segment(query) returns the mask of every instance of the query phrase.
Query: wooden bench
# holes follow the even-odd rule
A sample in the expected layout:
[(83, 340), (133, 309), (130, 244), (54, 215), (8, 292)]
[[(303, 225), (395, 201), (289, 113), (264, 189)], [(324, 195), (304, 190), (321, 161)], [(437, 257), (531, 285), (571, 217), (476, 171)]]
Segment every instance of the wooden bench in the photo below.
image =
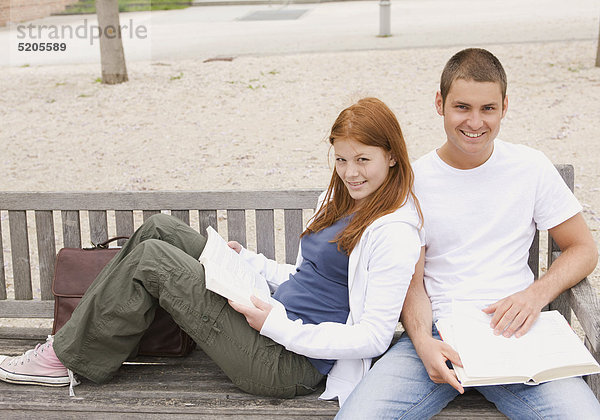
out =
[[(100, 242), (113, 235), (128, 235), (146, 218), (161, 211), (167, 211), (202, 231), (210, 225), (242, 243), (270, 257), (291, 263), (295, 261), (299, 235), (316, 202), (319, 190), (290, 191), (204, 192), (117, 192), (62, 193), (0, 192), (0, 247), (5, 249), (0, 255), (0, 318), (53, 318), (53, 298), (51, 287), (56, 250), (61, 246), (78, 247)], [(123, 366), (113, 381), (103, 385), (96, 385), (84, 379), (76, 390), (76, 397), (70, 398), (66, 389), (0, 384), (0, 417), (29, 417), (37, 413), (52, 418), (84, 414), (89, 418), (121, 417), (163, 418), (168, 415), (180, 417), (209, 418), (333, 418), (337, 411), (337, 403), (317, 400), (319, 393), (291, 400), (257, 397), (240, 392), (200, 350), (185, 358), (140, 358)], [(572, 310), (583, 328), (586, 344), (600, 361), (600, 306), (595, 288), (585, 279), (550, 305), (570, 319)], [(437, 418), (505, 418), (477, 392), (471, 391), (453, 401)], [(50, 333), (48, 328), (4, 327), (0, 329), (0, 354), (20, 354)], [(529, 263), (536, 276), (539, 272), (540, 250), (539, 234), (537, 234), (530, 251)], [(573, 167), (560, 164), (559, 169), (568, 185), (573, 189)], [(587, 380), (598, 397), (600, 384), (595, 375)], [(556, 245), (550, 240), (549, 264), (559, 254)], [(8, 281), (13, 281), (14, 287), (5, 287)]]

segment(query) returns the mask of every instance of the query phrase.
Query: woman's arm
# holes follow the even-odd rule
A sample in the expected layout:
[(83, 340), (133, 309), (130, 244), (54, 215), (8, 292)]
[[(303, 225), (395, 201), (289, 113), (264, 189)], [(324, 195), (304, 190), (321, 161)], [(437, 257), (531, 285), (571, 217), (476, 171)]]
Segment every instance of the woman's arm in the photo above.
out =
[(375, 357), (387, 350), (398, 322), (405, 295), (419, 257), (420, 241), (416, 227), (407, 223), (395, 222), (383, 225), (373, 230), (366, 249), (368, 253), (366, 262), (368, 275), (364, 305), (358, 309), (351, 301), (357, 297), (350, 293), (351, 316), (357, 317), (352, 325), (329, 322), (318, 324), (302, 324), (301, 320), (292, 321), (287, 318), (285, 308), (280, 304), (273, 307), (260, 330), (262, 334), (285, 346), (289, 350), (309, 357), (326, 359), (367, 358)]

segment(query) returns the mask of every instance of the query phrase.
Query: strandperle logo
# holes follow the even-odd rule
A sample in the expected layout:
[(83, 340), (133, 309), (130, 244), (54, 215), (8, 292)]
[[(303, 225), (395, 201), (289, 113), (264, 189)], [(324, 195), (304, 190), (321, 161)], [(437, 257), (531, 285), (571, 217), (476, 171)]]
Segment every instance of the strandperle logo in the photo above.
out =
[(131, 39), (136, 38), (145, 40), (148, 36), (148, 28), (144, 25), (134, 25), (133, 20), (129, 19), (129, 23), (117, 26), (109, 25), (103, 28), (98, 25), (89, 25), (87, 19), (84, 19), (83, 23), (75, 26), (65, 25), (37, 25), (31, 24), (27, 25), (21, 24), (17, 25), (17, 39), (40, 40), (44, 40), (48, 39), (53, 40), (88, 39), (91, 45), (102, 37), (109, 39), (128, 37)]

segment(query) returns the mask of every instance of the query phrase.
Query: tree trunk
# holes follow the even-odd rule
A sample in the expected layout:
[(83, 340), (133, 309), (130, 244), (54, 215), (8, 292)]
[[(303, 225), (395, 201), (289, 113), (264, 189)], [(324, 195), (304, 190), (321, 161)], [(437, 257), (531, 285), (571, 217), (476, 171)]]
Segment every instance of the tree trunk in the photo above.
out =
[(96, 6), (98, 25), (100, 28), (100, 43), (102, 83), (109, 84), (116, 84), (124, 82), (128, 80), (120, 27), (119, 16), (118, 0), (96, 0)]
[(596, 58), (595, 65), (596, 67), (600, 67), (600, 29), (599, 32), (597, 46)]

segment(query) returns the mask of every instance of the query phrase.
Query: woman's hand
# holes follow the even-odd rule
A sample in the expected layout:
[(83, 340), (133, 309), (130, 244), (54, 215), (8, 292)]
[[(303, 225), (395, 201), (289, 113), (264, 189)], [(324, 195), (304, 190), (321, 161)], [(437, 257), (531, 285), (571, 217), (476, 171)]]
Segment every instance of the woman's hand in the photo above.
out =
[(228, 301), (231, 307), (238, 312), (244, 315), (249, 325), (254, 329), (260, 332), (265, 321), (273, 307), (273, 306), (261, 300), (255, 296), (251, 296), (250, 298), (255, 307), (252, 307), (229, 300)]
[(242, 247), (240, 243), (236, 241), (230, 241), (226, 243), (228, 244), (227, 245), (237, 253), (239, 254), (241, 251)]

